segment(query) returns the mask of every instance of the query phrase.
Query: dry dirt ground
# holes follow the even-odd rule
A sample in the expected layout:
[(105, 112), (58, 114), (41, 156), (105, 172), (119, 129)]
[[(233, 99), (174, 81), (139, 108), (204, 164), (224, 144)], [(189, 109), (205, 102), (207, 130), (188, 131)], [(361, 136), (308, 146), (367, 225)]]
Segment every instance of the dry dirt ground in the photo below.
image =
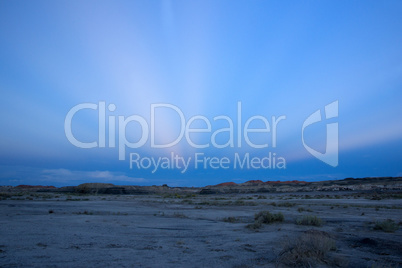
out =
[[(401, 193), (377, 194), (349, 192), (325, 193), (242, 194), (230, 195), (150, 195), (144, 196), (122, 195), (75, 195), (40, 193), (0, 194), (0, 267), (6, 267), (236, 267), (288, 267), (301, 266), (310, 267), (399, 267), (402, 262), (402, 220), (402, 204)], [(283, 221), (256, 225), (255, 214), (261, 211), (268, 211), (273, 214), (283, 213)], [(312, 222), (301, 225), (301, 218), (307, 215)]]

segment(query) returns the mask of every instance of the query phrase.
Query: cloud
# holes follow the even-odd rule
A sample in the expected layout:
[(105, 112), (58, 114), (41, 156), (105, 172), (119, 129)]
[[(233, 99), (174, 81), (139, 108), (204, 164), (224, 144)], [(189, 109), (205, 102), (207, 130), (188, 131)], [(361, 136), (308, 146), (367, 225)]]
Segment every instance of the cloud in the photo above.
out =
[(128, 176), (120, 172), (102, 171), (77, 171), (65, 169), (46, 169), (41, 171), (41, 177), (49, 181), (58, 182), (72, 182), (70, 183), (77, 182), (106, 182), (110, 183), (117, 182), (121, 182), (136, 183), (145, 182), (145, 179), (141, 178), (137, 178)]
[(121, 184), (139, 184), (144, 185), (150, 182), (142, 178), (130, 177), (122, 172), (102, 171), (97, 170), (95, 171), (84, 171), (65, 169), (62, 168), (58, 169), (45, 169), (23, 166), (0, 166), (0, 185), (13, 185), (15, 186), (20, 184), (41, 185), (52, 185), (57, 186), (76, 185), (89, 182), (95, 182)]

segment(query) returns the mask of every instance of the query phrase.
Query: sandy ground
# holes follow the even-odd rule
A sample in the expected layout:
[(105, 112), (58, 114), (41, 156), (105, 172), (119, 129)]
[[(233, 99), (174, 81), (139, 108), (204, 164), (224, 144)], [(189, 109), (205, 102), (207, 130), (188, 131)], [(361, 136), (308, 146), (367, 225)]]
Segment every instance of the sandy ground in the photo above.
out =
[[(292, 266), (280, 259), (284, 250), (309, 230), (317, 230), (334, 240), (336, 246), (319, 258), (308, 263), (320, 267), (334, 266), (347, 267), (399, 267), (402, 262), (402, 228), (390, 233), (374, 229), (375, 223), (390, 218), (400, 225), (402, 220), (402, 199), (389, 197), (375, 198), (370, 194), (334, 193), (261, 194), (169, 196), (118, 196), (112, 195), (96, 196), (32, 193), (4, 197), (0, 202), (0, 267), (102, 267), (106, 266), (121, 267), (261, 267)], [(285, 221), (264, 225), (259, 229), (245, 228), (248, 224), (253, 223), (255, 213), (266, 210), (275, 213), (282, 212)], [(295, 224), (304, 215), (315, 215), (324, 221), (321, 227)]]

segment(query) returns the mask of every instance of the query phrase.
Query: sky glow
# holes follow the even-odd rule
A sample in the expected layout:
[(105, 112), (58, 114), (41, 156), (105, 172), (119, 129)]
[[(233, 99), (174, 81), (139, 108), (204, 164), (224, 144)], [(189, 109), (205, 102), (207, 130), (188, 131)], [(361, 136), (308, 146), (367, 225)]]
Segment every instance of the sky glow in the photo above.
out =
[[(189, 186), (200, 186), (228, 181), (241, 182), (253, 179), (268, 180), (319, 180), (374, 176), (402, 176), (402, 18), (402, 1), (174, 1), (1, 1), (0, 6), (0, 90), (2, 98), (0, 125), (0, 185), (33, 184), (74, 185), (84, 182), (108, 182), (119, 184)], [(150, 139), (140, 148), (126, 148), (126, 161), (119, 161), (118, 141), (119, 135), (119, 116), (125, 119), (133, 115), (143, 118), (149, 124), (151, 120), (151, 104), (171, 104), (180, 109), (186, 121), (195, 116), (201, 116), (211, 122), (211, 132), (190, 134), (193, 141), (202, 144), (211, 144), (206, 148), (193, 148), (184, 138), (175, 146), (159, 149), (150, 147)], [(203, 153), (207, 156), (234, 159), (235, 153), (264, 157), (271, 153), (286, 159), (286, 169), (281, 169), (189, 168), (184, 174), (178, 169), (159, 170), (153, 174), (149, 169), (129, 169), (129, 152), (146, 157), (168, 157), (171, 152), (183, 157), (194, 157), (194, 153)], [(84, 149), (73, 146), (65, 136), (65, 117), (73, 107), (82, 103), (100, 104), (115, 105), (115, 111), (106, 110), (105, 127), (109, 129), (109, 117), (115, 117), (116, 147)], [(227, 120), (214, 120), (216, 116), (232, 118), (234, 125), (234, 141), (238, 139), (237, 119), (239, 101), (242, 109), (241, 132), (248, 118), (258, 116), (267, 118), (271, 128), (268, 133), (250, 133), (250, 139), (259, 144), (268, 143), (268, 148), (256, 149), (243, 142), (242, 146), (218, 148), (210, 143), (212, 132), (229, 127)], [(324, 106), (339, 101), (339, 117), (318, 122), (305, 130), (305, 143), (324, 153), (327, 123), (339, 123), (339, 166), (333, 167), (312, 156), (302, 145), (302, 124), (311, 114), (320, 109), (324, 116)], [(72, 133), (83, 142), (98, 141), (98, 110), (85, 109), (77, 113), (72, 121)], [(155, 140), (161, 143), (172, 141), (179, 135), (181, 126), (177, 111), (165, 110), (156, 117)], [(127, 140), (132, 142), (140, 140), (141, 126), (131, 121), (125, 129)], [(272, 119), (286, 116), (278, 125), (276, 147), (272, 146)], [(215, 136), (220, 144), (225, 144), (231, 136), (226, 132)], [(207, 128), (205, 120), (194, 120), (192, 128)], [(249, 127), (264, 129), (264, 121), (254, 120)], [(108, 130), (105, 139), (109, 142)]]

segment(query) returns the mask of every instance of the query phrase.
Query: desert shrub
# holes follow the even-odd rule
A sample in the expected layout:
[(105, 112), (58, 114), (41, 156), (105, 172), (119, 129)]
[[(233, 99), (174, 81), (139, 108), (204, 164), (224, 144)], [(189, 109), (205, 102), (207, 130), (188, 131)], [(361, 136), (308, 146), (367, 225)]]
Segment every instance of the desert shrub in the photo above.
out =
[(224, 220), (222, 221), (226, 222), (233, 223), (241, 221), (238, 219), (240, 218), (232, 217), (226, 217), (222, 219)]
[(72, 214), (83, 215), (93, 215), (94, 213), (93, 212), (89, 212), (86, 210), (82, 212), (80, 211), (81, 212), (76, 212)]
[(254, 223), (250, 224), (247, 225), (246, 228), (254, 230), (258, 229), (262, 227), (262, 223), (261, 222), (257, 222), (255, 221)]
[(374, 227), (375, 230), (381, 230), (385, 232), (394, 232), (399, 229), (399, 228), (398, 224), (394, 221), (390, 219), (386, 219), (388, 220), (381, 221), (377, 221)]
[(269, 224), (275, 222), (282, 222), (284, 219), (284, 217), (282, 213), (271, 214), (269, 211), (262, 211), (258, 213), (254, 216), (255, 222), (260, 222), (265, 224)]
[(5, 200), (12, 197), (12, 194), (8, 193), (1, 192), (0, 195), (0, 200)]
[[(251, 201), (235, 200), (237, 201), (233, 202), (233, 205), (238, 206), (255, 206), (258, 204), (255, 202)], [(231, 202), (229, 202), (228, 205), (231, 205)]]
[(302, 212), (306, 210), (302, 207), (298, 207), (297, 211), (301, 213)]
[(304, 216), (296, 220), (296, 224), (299, 225), (319, 226), (322, 226), (323, 222), (322, 219), (316, 216), (308, 215), (304, 215)]
[(283, 222), (284, 220), (284, 215), (280, 212), (272, 215), (274, 215), (274, 221), (277, 222)]
[(246, 197), (242, 197), (237, 200), (251, 200), (254, 198), (249, 196), (248, 196)]
[(67, 198), (66, 201), (84, 201), (84, 199), (78, 198)]
[(277, 264), (281, 264), (290, 267), (313, 267), (319, 264), (328, 264), (332, 262), (328, 256), (328, 252), (332, 250), (336, 250), (335, 240), (332, 239), (328, 233), (320, 231), (314, 230), (309, 230), (296, 239), (287, 242), (284, 246), (277, 259)]
[(258, 229), (262, 227), (262, 224), (270, 224), (276, 222), (283, 222), (284, 220), (284, 216), (281, 212), (273, 214), (268, 211), (262, 211), (260, 212), (255, 214), (254, 219), (254, 223), (247, 225), (246, 227), (250, 229)]
[(242, 206), (246, 205), (246, 202), (242, 200), (236, 200), (234, 203), (235, 205)]
[(181, 194), (175, 193), (165, 193), (167, 194), (163, 194), (162, 196), (164, 199), (168, 198), (177, 199), (181, 199), (185, 197), (180, 195)]
[(181, 201), (181, 203), (186, 204), (194, 204), (193, 200), (189, 199), (185, 199)]
[(162, 211), (163, 212), (159, 211), (158, 212), (153, 214), (155, 216), (165, 216), (165, 213)]
[(175, 212), (173, 215), (173, 217), (178, 218), (187, 218), (189, 217), (184, 214), (179, 212)]
[(267, 197), (262, 195), (260, 195), (256, 198), (259, 199), (267, 199)]
[(277, 205), (280, 207), (292, 207), (296, 205), (295, 203), (285, 202), (286, 203), (281, 203)]

